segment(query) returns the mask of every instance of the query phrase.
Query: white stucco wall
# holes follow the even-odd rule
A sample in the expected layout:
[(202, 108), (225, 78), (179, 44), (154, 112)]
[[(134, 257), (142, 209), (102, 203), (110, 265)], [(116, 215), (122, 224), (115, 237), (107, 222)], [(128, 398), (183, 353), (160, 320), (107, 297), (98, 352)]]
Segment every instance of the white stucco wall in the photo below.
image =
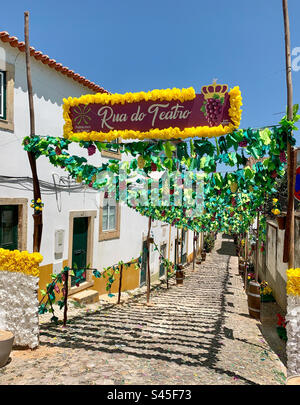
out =
[(37, 298), (38, 282), (38, 277), (30, 276), (21, 273), (5, 271), (0, 270), (0, 330), (8, 330), (14, 334), (14, 346), (24, 346), (32, 348), (38, 347), (39, 341), (38, 300)]

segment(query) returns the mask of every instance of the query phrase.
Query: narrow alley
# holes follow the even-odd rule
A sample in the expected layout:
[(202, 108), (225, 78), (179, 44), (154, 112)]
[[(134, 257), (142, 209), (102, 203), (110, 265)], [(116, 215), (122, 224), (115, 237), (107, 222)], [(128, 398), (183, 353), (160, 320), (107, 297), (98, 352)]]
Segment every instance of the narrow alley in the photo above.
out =
[(151, 306), (145, 306), (145, 295), (107, 309), (90, 310), (87, 305), (84, 314), (74, 316), (70, 319), (66, 328), (45, 323), (41, 323), (40, 346), (35, 350), (12, 350), (11, 361), (4, 367), (0, 369), (0, 385), (22, 384), (57, 384), (108, 385), (112, 384), (169, 385), (271, 385), (285, 384), (284, 350), (281, 346), (281, 358), (272, 350), (281, 344), (267, 342), (263, 333), (264, 329), (259, 321), (249, 317), (246, 294), (243, 288), (243, 282), (238, 270), (238, 262), (233, 241), (229, 236), (219, 234), (214, 249), (200, 265), (196, 264), (194, 272), (191, 263), (186, 270), (186, 277), (182, 286), (177, 286), (174, 279), (170, 280), (169, 290), (163, 285), (151, 293)]

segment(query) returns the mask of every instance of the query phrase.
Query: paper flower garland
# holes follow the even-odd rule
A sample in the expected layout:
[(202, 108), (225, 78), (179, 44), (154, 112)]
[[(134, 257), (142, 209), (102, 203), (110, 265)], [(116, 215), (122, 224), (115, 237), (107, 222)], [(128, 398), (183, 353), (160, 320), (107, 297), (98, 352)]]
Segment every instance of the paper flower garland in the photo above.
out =
[(37, 277), (39, 276), (39, 263), (43, 261), (43, 256), (39, 253), (29, 253), (25, 251), (14, 250), (12, 251), (0, 248), (0, 270), (15, 272), (19, 272)]
[(93, 103), (107, 105), (122, 104), (142, 101), (177, 100), (182, 102), (195, 99), (195, 92), (193, 87), (181, 90), (176, 88), (172, 89), (155, 90), (148, 92), (117, 94), (98, 93), (94, 95), (85, 95), (78, 98), (73, 98), (63, 99), (63, 116), (65, 123), (63, 133), (65, 138), (74, 141), (105, 141), (110, 142), (116, 139), (121, 138), (126, 140), (131, 139), (160, 139), (164, 140), (169, 139), (181, 139), (197, 137), (218, 137), (229, 133), (237, 129), (240, 123), (242, 110), (241, 111), (242, 99), (240, 90), (238, 85), (229, 91), (230, 107), (228, 111), (231, 122), (226, 125), (221, 125), (214, 127), (205, 126), (193, 127), (181, 129), (177, 127), (172, 127), (164, 129), (155, 128), (144, 132), (136, 130), (112, 130), (108, 132), (99, 132), (93, 131), (89, 132), (83, 131), (78, 133), (74, 133), (71, 119), (69, 113), (71, 107)]

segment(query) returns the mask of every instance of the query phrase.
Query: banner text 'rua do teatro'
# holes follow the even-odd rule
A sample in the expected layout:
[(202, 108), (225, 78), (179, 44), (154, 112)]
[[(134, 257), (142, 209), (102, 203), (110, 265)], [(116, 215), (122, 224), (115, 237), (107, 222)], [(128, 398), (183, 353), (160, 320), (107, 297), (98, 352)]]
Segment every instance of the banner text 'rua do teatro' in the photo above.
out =
[(214, 84), (202, 87), (200, 94), (196, 94), (193, 88), (156, 90), (148, 92), (117, 94), (98, 93), (94, 95), (85, 95), (78, 98), (72, 98), (64, 99), (64, 137), (76, 141), (112, 141), (118, 138), (127, 139), (173, 139), (195, 137), (214, 137), (224, 135), (238, 128), (240, 121), (242, 100), (239, 87), (235, 87), (228, 92), (228, 85)]

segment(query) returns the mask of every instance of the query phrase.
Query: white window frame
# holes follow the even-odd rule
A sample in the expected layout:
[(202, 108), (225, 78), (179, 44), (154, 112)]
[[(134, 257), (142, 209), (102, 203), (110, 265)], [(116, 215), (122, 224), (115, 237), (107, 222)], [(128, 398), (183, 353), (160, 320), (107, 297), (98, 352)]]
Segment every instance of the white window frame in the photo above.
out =
[(4, 96), (6, 97), (1, 97), (2, 109), (0, 117), (0, 130), (5, 130), (10, 132), (14, 132), (14, 104), (15, 68), (14, 64), (7, 63), (6, 61), (2, 60), (0, 55), (0, 70), (3, 81), (2, 79), (2, 92), (4, 89)]
[(5, 120), (6, 118), (6, 109), (5, 100), (6, 94), (5, 96), (6, 88), (6, 78), (5, 71), (0, 70), (0, 119)]
[[(117, 228), (117, 205), (115, 200), (108, 198), (104, 198), (103, 203), (103, 210), (102, 225), (102, 229), (104, 232), (111, 231), (115, 231)], [(114, 227), (111, 227), (110, 220), (112, 208), (114, 208)], [(107, 220), (107, 228), (104, 227), (104, 220), (106, 208), (107, 206), (107, 216), (106, 214)]]
[[(119, 202), (116, 202), (116, 200), (111, 198), (104, 198), (104, 196), (103, 195), (100, 199), (101, 203), (100, 203), (99, 226), (99, 241), (103, 241), (107, 240), (116, 239), (120, 238), (120, 218), (121, 208)], [(107, 229), (107, 230), (102, 227), (106, 224), (104, 224), (104, 207), (108, 204), (116, 206), (115, 207), (115, 225), (114, 229)], [(108, 219), (109, 217), (109, 207), (107, 211)], [(109, 226), (109, 218), (108, 220), (108, 228)]]

